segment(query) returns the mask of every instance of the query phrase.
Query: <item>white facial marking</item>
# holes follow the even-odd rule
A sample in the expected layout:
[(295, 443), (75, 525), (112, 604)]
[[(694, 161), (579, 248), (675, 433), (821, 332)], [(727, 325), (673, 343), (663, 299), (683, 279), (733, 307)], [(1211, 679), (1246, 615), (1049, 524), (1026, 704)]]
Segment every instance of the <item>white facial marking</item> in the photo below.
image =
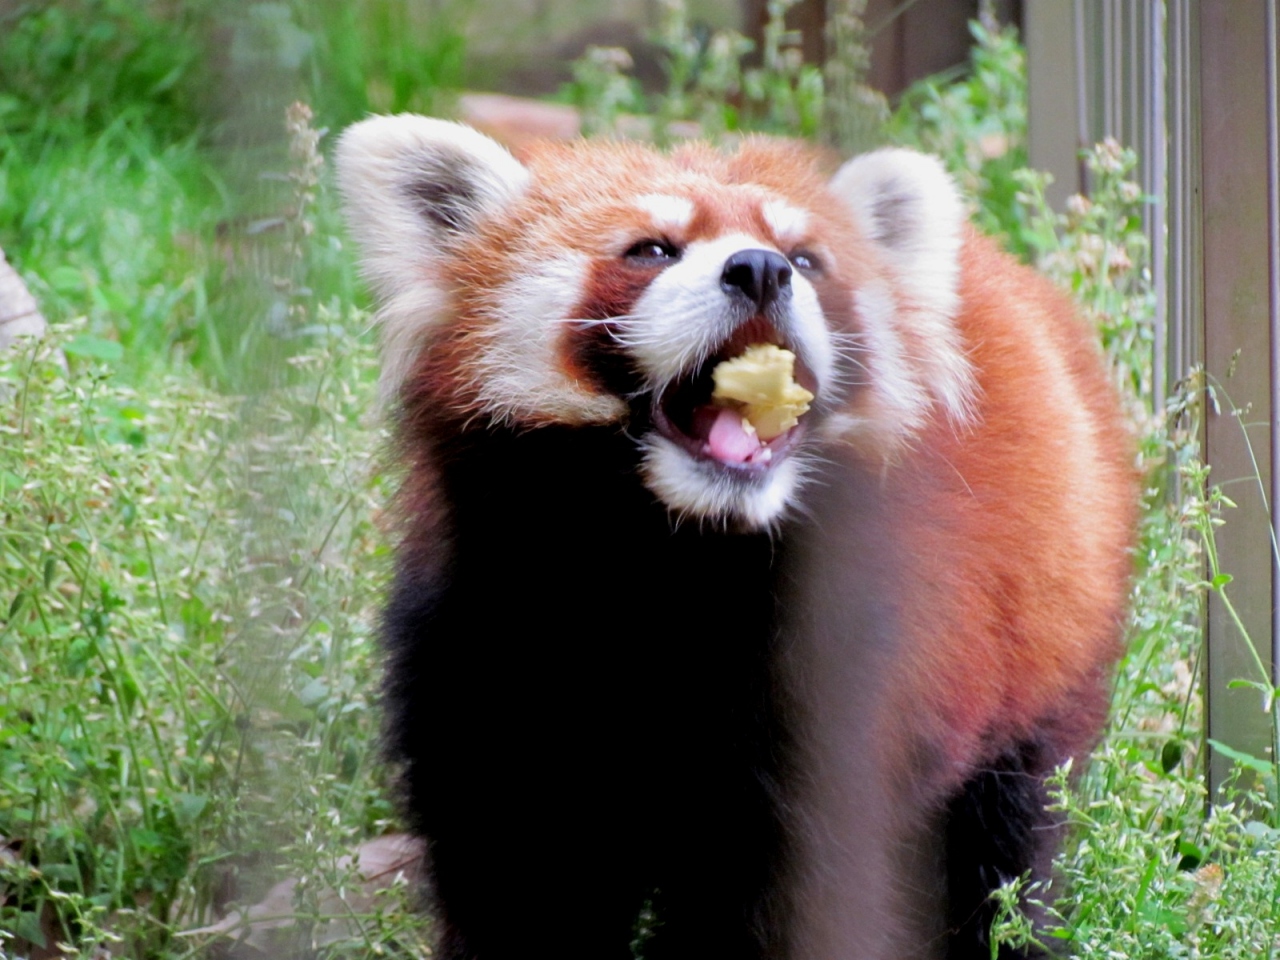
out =
[(644, 438), (643, 472), (646, 485), (681, 519), (705, 520), (717, 525), (736, 519), (755, 529), (765, 529), (780, 520), (804, 479), (805, 465), (796, 457), (789, 457), (759, 476), (741, 476), (729, 473), (714, 464), (693, 459), (678, 445), (658, 434), (650, 434)]
[[(381, 384), (383, 399), (392, 399), (410, 369), (428, 330), (447, 318), (449, 296), (440, 283), (439, 270), (457, 236), (516, 201), (528, 186), (529, 173), (498, 143), (467, 127), (446, 121), (409, 115), (370, 118), (348, 128), (340, 139), (336, 156), (339, 181), (348, 223), (360, 246), (362, 271), (379, 295), (384, 363)], [(443, 186), (453, 188), (450, 216), (464, 221), (455, 232), (413, 200), (415, 183), (434, 174), (441, 177)]]
[(535, 271), (515, 277), (498, 291), (493, 321), (484, 328), (485, 341), (476, 364), (477, 391), (486, 411), (498, 422), (526, 422), (553, 419), (563, 423), (602, 423), (615, 421), (627, 414), (625, 403), (616, 397), (588, 390), (561, 372), (557, 346), (565, 329), (563, 321), (581, 300), (589, 259), (582, 254), (567, 254), (537, 265)]
[(761, 209), (763, 218), (776, 238), (780, 246), (786, 249), (799, 243), (804, 237), (808, 224), (808, 212), (779, 199), (765, 201)]
[(792, 278), (791, 336), (798, 356), (816, 378), (820, 391), (831, 384), (835, 371), (835, 350), (826, 319), (813, 286), (799, 271), (793, 271)]
[[(677, 262), (660, 271), (618, 330), (651, 389), (659, 390), (716, 351), (745, 317), (721, 287), (724, 265), (733, 254), (752, 249), (775, 250), (772, 244), (740, 232), (688, 245)], [(654, 431), (643, 437), (644, 459), (643, 472), (646, 485), (678, 516), (718, 523), (740, 522), (758, 530), (781, 519), (806, 473), (804, 450), (796, 450), (759, 474), (735, 471), (693, 455), (685, 448)], [(798, 272), (793, 272), (791, 297), (785, 307), (778, 307), (778, 320), (803, 363), (816, 376), (819, 396), (833, 378), (835, 350), (814, 287)]]
[(694, 213), (694, 204), (688, 198), (662, 194), (646, 194), (635, 198), (635, 205), (651, 216), (654, 226), (657, 230), (675, 233), (685, 230), (692, 220)]
[(869, 284), (856, 295), (856, 309), (861, 320), (866, 360), (871, 372), (871, 391), (883, 409), (886, 421), (913, 432), (923, 421), (929, 405), (929, 398), (910, 359), (906, 355), (896, 325), (899, 319), (896, 305), (889, 290), (882, 283)]
[(685, 248), (679, 261), (665, 268), (652, 282), (633, 307), (633, 318), (628, 331), (633, 352), (651, 387), (662, 386), (703, 359), (732, 333), (735, 316), (721, 286), (724, 265), (729, 256), (740, 250), (767, 247), (762, 242), (744, 234), (733, 234), (712, 240), (695, 242)]

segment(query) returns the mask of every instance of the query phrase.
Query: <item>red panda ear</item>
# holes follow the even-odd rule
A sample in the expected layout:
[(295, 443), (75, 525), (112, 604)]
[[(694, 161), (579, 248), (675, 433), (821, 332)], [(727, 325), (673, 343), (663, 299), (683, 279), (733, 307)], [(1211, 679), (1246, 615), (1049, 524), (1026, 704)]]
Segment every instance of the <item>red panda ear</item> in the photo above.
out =
[(473, 231), (479, 222), (513, 202), (527, 188), (528, 172), (502, 146), (467, 126), (410, 114), (369, 118), (346, 129), (339, 142), (336, 155), (338, 179), (350, 228), (361, 247), (363, 267), (382, 297), (394, 295), (408, 284), (418, 282), (459, 238)]
[(929, 310), (946, 317), (954, 316), (959, 273), (958, 260), (965, 210), (953, 180), (936, 158), (907, 149), (887, 148), (857, 157), (844, 164), (832, 179), (828, 188), (847, 204), (862, 230), (881, 250), (914, 301)]
[(954, 182), (936, 158), (906, 149), (884, 149), (858, 157), (845, 164), (834, 176), (828, 188), (844, 202), (869, 240), (879, 249), (893, 276), (893, 298), (866, 296), (860, 302), (864, 322), (888, 342), (909, 328), (914, 343), (907, 371), (883, 383), (917, 383), (924, 393), (885, 391), (881, 397), (895, 422), (909, 425), (923, 415), (919, 397), (928, 394), (954, 424), (970, 423), (975, 418), (977, 385), (956, 320), (961, 308), (959, 293), (959, 257), (966, 212)]
[(439, 321), (448, 307), (448, 294), (440, 278), (441, 261), (461, 238), (472, 233), (483, 220), (514, 202), (526, 189), (530, 174), (503, 147), (469, 127), (441, 120), (406, 114), (368, 118), (345, 130), (336, 150), (338, 180), (350, 229), (360, 247), (362, 268), (379, 299), (383, 349), (382, 397), (389, 400), (408, 371), (419, 348), (423, 332)]

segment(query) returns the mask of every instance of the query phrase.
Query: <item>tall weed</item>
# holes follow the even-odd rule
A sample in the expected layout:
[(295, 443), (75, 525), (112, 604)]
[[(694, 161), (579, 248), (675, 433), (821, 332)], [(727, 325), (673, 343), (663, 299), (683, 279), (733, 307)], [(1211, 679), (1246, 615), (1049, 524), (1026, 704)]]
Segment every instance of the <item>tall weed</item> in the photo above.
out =
[(238, 706), (222, 665), (231, 612), (216, 601), (231, 571), (222, 524), (224, 434), (232, 413), (227, 401), (188, 382), (168, 379), (146, 394), (128, 387), (112, 374), (113, 344), (87, 333), (82, 323), (46, 341), (0, 355), (0, 506), (5, 516), (0, 531), (0, 670), (8, 687), (0, 711), (0, 832), (16, 855), (0, 860), (0, 928), (41, 946), (48, 937), (91, 944), (113, 936), (148, 944), (164, 939), (164, 924), (208, 902), (209, 889), (192, 867), (230, 817), (229, 798), (215, 786), (227, 776)]
[(234, 900), (251, 903), (293, 862), (306, 868), (302, 890), (324, 888), (323, 862), (334, 876), (346, 845), (386, 830), (390, 814), (376, 757), (377, 724), (369, 701), (377, 687), (371, 609), (381, 583), (383, 538), (373, 525), (381, 482), (373, 457), (380, 434), (363, 421), (373, 404), (372, 351), (360, 341), (336, 335), (290, 362), (310, 374), (248, 399), (227, 398), (172, 377), (132, 389), (110, 370), (120, 351), (79, 326), (0, 358), (0, 506), (0, 672), (8, 684), (0, 710), (0, 832), (10, 851), (0, 859), (0, 929), (18, 940), (8, 948), (65, 942), (80, 948), (121, 940), (132, 955), (153, 956), (170, 949), (173, 931), (211, 923)]

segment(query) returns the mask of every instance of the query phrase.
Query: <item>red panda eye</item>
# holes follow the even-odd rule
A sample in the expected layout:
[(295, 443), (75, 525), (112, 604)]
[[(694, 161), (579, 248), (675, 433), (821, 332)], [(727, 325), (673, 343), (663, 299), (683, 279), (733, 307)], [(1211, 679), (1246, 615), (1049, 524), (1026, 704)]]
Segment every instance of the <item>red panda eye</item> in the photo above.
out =
[(645, 239), (631, 246), (624, 255), (627, 258), (655, 262), (678, 259), (679, 255), (678, 249), (673, 245), (664, 241), (652, 239)]
[(818, 257), (810, 251), (804, 250), (797, 250), (790, 254), (789, 259), (793, 266), (801, 270), (808, 271), (816, 271), (821, 269), (822, 264)]

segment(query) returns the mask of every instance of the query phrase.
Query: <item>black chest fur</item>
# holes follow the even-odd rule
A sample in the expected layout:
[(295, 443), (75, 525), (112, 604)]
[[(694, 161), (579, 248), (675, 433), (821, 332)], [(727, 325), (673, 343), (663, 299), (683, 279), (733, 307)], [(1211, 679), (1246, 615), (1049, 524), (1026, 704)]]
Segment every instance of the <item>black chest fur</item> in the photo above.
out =
[[(616, 928), (635, 922), (646, 900), (662, 903), (663, 928), (679, 924), (686, 900), (692, 924), (696, 898), (723, 899), (738, 928), (767, 939), (777, 923), (740, 914), (771, 911), (767, 887), (785, 857), (778, 791), (788, 760), (785, 698), (778, 686), (774, 547), (767, 535), (714, 532), (676, 524), (637, 479), (635, 442), (616, 431), (554, 429), (457, 437), (435, 445), (446, 512), (434, 527), (434, 576), (402, 562), (383, 627), (390, 655), (386, 690), (392, 753), (404, 763), (410, 817), (431, 846), (434, 882), (443, 905), (499, 913), (532, 896), (520, 878), (573, 890), (613, 918), (612, 945), (629, 942)], [(511, 897), (494, 893), (498, 876), (513, 882)], [(656, 956), (664, 937), (658, 935), (645, 953)]]

